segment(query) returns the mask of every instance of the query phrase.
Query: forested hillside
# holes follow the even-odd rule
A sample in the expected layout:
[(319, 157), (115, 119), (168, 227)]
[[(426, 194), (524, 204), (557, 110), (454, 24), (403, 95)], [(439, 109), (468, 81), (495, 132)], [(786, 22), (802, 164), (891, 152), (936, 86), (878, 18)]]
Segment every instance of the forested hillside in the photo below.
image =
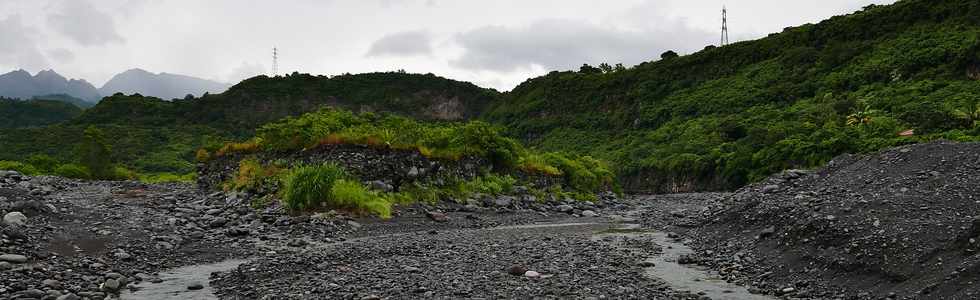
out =
[(63, 162), (72, 162), (76, 157), (76, 148), (83, 139), (82, 133), (89, 126), (94, 126), (105, 132), (114, 160), (140, 172), (157, 173), (161, 172), (186, 173), (193, 171), (194, 152), (201, 147), (217, 145), (252, 135), (259, 126), (289, 116), (295, 116), (327, 106), (340, 107), (355, 111), (391, 112), (420, 119), (455, 120), (477, 117), (491, 101), (497, 97), (497, 92), (470, 84), (434, 76), (391, 72), (336, 76), (331, 77), (296, 74), (272, 78), (260, 76), (246, 80), (234, 86), (224, 93), (169, 101), (138, 95), (117, 94), (103, 99), (99, 104), (76, 117), (59, 125), (49, 127), (0, 130), (0, 160), (24, 160), (35, 154), (44, 154)]
[(68, 120), (81, 115), (82, 109), (70, 103), (56, 100), (49, 100), (39, 99), (24, 101), (17, 99), (11, 99), (0, 97), (0, 128), (34, 127), (54, 124)]
[(888, 146), (935, 139), (978, 140), (980, 129), (980, 2), (960, 0), (906, 0), (890, 6), (870, 6), (859, 12), (785, 30), (762, 39), (738, 43), (720, 48), (710, 47), (689, 56), (664, 55), (663, 60), (625, 69), (583, 67), (579, 72), (557, 72), (525, 82), (494, 104), (485, 117), (494, 122), (508, 125), (512, 134), (545, 149), (585, 152), (615, 162), (627, 189), (635, 191), (674, 192), (697, 190), (730, 189), (783, 169), (814, 167), (841, 153), (875, 151)]

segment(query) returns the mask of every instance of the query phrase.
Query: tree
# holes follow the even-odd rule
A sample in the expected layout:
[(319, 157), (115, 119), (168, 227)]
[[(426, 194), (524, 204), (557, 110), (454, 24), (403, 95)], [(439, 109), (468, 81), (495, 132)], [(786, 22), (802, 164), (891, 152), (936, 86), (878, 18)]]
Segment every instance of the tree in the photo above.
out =
[(675, 58), (679, 56), (677, 53), (671, 50), (669, 50), (661, 54), (661, 59), (664, 60)]
[(599, 69), (601, 69), (603, 73), (609, 73), (613, 71), (613, 67), (607, 63), (602, 63), (599, 65)]
[(84, 136), (82, 142), (79, 146), (78, 150), (81, 164), (86, 167), (93, 178), (98, 179), (112, 179), (114, 176), (114, 167), (110, 156), (111, 152), (109, 147), (106, 143), (106, 139), (104, 133), (99, 129), (93, 126), (89, 126), (84, 132)]
[(585, 74), (593, 74), (602, 73), (602, 70), (598, 68), (591, 66), (587, 64), (582, 64), (584, 65), (580, 68), (579, 72)]

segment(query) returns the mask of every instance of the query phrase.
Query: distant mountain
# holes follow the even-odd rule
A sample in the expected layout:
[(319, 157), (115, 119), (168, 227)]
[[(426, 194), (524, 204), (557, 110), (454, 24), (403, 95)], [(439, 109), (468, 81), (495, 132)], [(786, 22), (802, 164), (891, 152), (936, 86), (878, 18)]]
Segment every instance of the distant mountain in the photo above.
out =
[(229, 88), (229, 84), (183, 75), (164, 73), (155, 74), (141, 69), (131, 69), (115, 76), (99, 89), (102, 95), (112, 95), (116, 93), (132, 94), (137, 93), (146, 96), (150, 96), (165, 99), (184, 98), (188, 93), (199, 97), (206, 92), (213, 94), (223, 92)]
[(62, 94), (88, 101), (95, 102), (101, 98), (99, 91), (92, 85), (85, 80), (67, 79), (59, 74), (52, 70), (41, 71), (33, 76), (25, 70), (17, 70), (4, 74), (0, 75), (0, 96), (9, 98), (30, 99), (36, 96), (58, 94)]

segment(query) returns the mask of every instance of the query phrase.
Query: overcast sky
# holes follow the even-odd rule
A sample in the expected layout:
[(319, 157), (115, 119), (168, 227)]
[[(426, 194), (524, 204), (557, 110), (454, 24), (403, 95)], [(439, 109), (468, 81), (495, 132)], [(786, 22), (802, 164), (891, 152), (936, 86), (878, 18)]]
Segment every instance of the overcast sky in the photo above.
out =
[(271, 1), (241, 0), (0, 0), (0, 73), (21, 68), (33, 72), (51, 68), (69, 78), (84, 78), (99, 87), (113, 75), (131, 68), (190, 75), (232, 83), (254, 75), (271, 72), (272, 46), (280, 48), (280, 73), (295, 71), (330, 75), (404, 69), (416, 73), (432, 73), (506, 91), (527, 79), (554, 70), (576, 69), (583, 63), (635, 64), (654, 59), (667, 49), (687, 54), (719, 41), (721, 5), (729, 7), (730, 36), (733, 41), (759, 38), (788, 26), (811, 23), (836, 15), (851, 12), (871, 3), (888, 4), (895, 0), (494, 0), (293, 0)]

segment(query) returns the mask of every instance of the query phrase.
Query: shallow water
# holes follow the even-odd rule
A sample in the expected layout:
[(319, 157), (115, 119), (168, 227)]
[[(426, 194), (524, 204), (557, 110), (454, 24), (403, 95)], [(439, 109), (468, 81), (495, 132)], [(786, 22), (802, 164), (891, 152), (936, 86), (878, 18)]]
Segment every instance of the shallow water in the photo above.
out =
[[(213, 290), (209, 284), (211, 273), (229, 271), (246, 262), (245, 260), (228, 260), (212, 264), (188, 266), (159, 273), (159, 277), (164, 282), (158, 283), (142, 282), (135, 286), (139, 289), (133, 292), (125, 291), (120, 295), (120, 299), (146, 300), (171, 300), (186, 299), (191, 300), (218, 299)], [(186, 286), (195, 282), (200, 283), (205, 287), (199, 290), (188, 290)]]
[(662, 253), (646, 260), (654, 263), (653, 267), (644, 268), (645, 274), (650, 277), (659, 279), (667, 283), (673, 290), (700, 293), (714, 300), (770, 300), (778, 298), (750, 293), (747, 288), (727, 282), (719, 277), (715, 272), (693, 265), (684, 265), (677, 263), (677, 259), (683, 255), (693, 253), (692, 249), (668, 237), (666, 233), (640, 230), (638, 225), (630, 224), (623, 225), (597, 234), (595, 239), (602, 239), (606, 237), (615, 237), (627, 239), (636, 238), (648, 239), (662, 247)]

